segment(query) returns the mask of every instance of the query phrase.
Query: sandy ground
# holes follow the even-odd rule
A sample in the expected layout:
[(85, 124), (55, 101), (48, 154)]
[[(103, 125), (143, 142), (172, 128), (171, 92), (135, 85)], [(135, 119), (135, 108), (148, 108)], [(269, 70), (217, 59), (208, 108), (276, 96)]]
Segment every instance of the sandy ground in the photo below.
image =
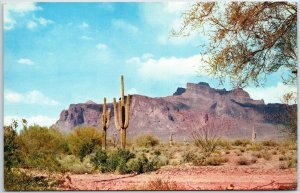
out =
[(147, 189), (147, 184), (151, 181), (159, 179), (170, 182), (174, 182), (182, 188), (188, 190), (293, 190), (297, 189), (297, 168), (285, 169), (280, 169), (272, 164), (264, 163), (250, 166), (239, 166), (230, 164), (219, 166), (191, 166), (187, 165), (173, 166), (166, 166), (156, 171), (148, 173), (137, 175), (95, 174), (82, 174), (80, 175), (70, 174), (67, 181), (64, 184), (62, 188), (66, 190), (123, 190), (138, 189), (142, 190)]

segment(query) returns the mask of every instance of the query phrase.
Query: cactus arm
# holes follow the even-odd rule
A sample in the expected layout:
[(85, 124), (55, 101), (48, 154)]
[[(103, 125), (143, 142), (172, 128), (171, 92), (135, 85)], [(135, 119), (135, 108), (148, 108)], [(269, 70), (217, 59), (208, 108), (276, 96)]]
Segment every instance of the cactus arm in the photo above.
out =
[(119, 124), (119, 114), (117, 106), (116, 98), (114, 98), (113, 101), (114, 111), (114, 115), (115, 125), (118, 130), (122, 129), (121, 128)]
[(125, 121), (124, 128), (128, 128), (129, 124), (129, 120), (130, 108), (130, 95), (128, 94), (126, 103), (125, 114)]
[(122, 107), (122, 103), (120, 99), (118, 103), (118, 108), (119, 120), (119, 124), (120, 128), (123, 128), (124, 125), (123, 120)]
[(107, 113), (106, 120), (106, 128), (108, 128), (110, 124), (111, 110), (109, 109)]
[(125, 101), (124, 94), (124, 78), (122, 74), (121, 79), (121, 100), (122, 104), (121, 102), (122, 105), (120, 106), (124, 106)]
[(106, 97), (104, 97), (103, 110), (103, 115), (106, 116)]
[(103, 113), (101, 117), (102, 117), (102, 126), (101, 126), (104, 131), (105, 125), (105, 118)]

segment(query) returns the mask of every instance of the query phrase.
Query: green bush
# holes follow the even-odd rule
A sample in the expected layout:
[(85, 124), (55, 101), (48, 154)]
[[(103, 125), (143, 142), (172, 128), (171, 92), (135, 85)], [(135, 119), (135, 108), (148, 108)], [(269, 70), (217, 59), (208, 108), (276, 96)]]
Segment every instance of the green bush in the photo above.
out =
[(82, 159), (87, 155), (88, 155), (94, 151), (97, 147), (101, 147), (101, 132), (96, 129), (96, 128), (87, 127), (83, 127), (81, 128), (77, 128), (70, 133), (67, 137), (67, 143), (70, 150), (72, 154), (78, 156)]
[(130, 159), (135, 158), (135, 154), (134, 154), (127, 150), (120, 149), (112, 152), (111, 153), (108, 157), (107, 162), (106, 160), (107, 168), (110, 171), (115, 171), (119, 165), (123, 165), (127, 163)]
[(19, 151), (18, 152), (20, 156), (21, 161), (21, 166), (27, 168), (34, 168), (50, 170), (60, 170), (60, 166), (56, 159), (57, 155), (65, 153), (65, 139), (61, 133), (54, 129), (49, 129), (46, 127), (42, 127), (37, 125), (33, 125), (25, 128), (22, 130), (17, 138), (17, 143), (19, 147)]
[(144, 135), (139, 135), (135, 140), (136, 145), (140, 147), (151, 147), (155, 146), (159, 144), (159, 139), (156, 137), (150, 134), (142, 134)]
[(142, 155), (136, 158), (129, 161), (128, 164), (128, 170), (132, 172), (136, 172), (138, 174), (147, 172), (152, 171), (156, 169), (155, 164), (147, 159), (147, 158), (143, 153)]
[(64, 155), (57, 159), (60, 165), (61, 165), (62, 171), (66, 172), (70, 172), (78, 174), (91, 173), (95, 170), (95, 169), (90, 160), (89, 156), (85, 157), (82, 162), (78, 157), (77, 157), (73, 155)]
[(108, 154), (104, 151), (100, 149), (97, 149), (95, 154), (92, 157), (91, 162), (103, 172), (112, 172), (116, 171), (121, 174), (128, 173), (129, 171), (126, 165), (127, 162), (131, 159), (135, 158), (135, 154), (131, 153), (130, 151), (121, 149), (117, 150), (114, 150)]
[(20, 161), (19, 158), (17, 151), (18, 151), (18, 147), (16, 139), (17, 137), (17, 133), (15, 129), (16, 129), (18, 125), (16, 121), (13, 121), (11, 125), (9, 126), (5, 126), (4, 129), (4, 167), (8, 169), (9, 170), (14, 166)]

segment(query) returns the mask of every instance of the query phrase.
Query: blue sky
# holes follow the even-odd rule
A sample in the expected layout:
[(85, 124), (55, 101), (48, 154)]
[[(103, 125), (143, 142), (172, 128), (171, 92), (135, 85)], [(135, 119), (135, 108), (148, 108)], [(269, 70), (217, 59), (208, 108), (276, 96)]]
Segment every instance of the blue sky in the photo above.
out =
[[(197, 33), (185, 38), (170, 37), (171, 29), (180, 27), (180, 16), (183, 11), (189, 8), (190, 4), (177, 2), (170, 3), (29, 3), (7, 4), (4, 9), (4, 121), (7, 125), (11, 118), (27, 118), (31, 124), (35, 123), (48, 126), (58, 120), (61, 110), (68, 108), (69, 104), (83, 102), (90, 100), (101, 104), (105, 95), (110, 103), (112, 98), (120, 96), (120, 74), (125, 75), (125, 92), (155, 97), (171, 95), (179, 87), (185, 87), (187, 82), (196, 82), (204, 81), (210, 83), (214, 88), (218, 85), (216, 80), (204, 73), (197, 74), (203, 56), (198, 53), (202, 50), (199, 45), (207, 42), (207, 38)], [(280, 96), (286, 88), (281, 83), (281, 73), (277, 73), (269, 77), (265, 88), (246, 88), (254, 99), (263, 99), (267, 102), (280, 102)]]

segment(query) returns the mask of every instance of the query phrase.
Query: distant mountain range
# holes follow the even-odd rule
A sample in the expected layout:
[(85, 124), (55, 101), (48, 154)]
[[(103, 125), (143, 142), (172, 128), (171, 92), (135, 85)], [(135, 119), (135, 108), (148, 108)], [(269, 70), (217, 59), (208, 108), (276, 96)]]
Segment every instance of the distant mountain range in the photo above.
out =
[[(278, 124), (282, 124), (289, 109), (297, 110), (297, 105), (288, 106), (284, 104), (265, 104), (263, 100), (255, 100), (251, 99), (248, 93), (240, 88), (229, 90), (211, 88), (208, 83), (201, 82), (197, 84), (187, 83), (186, 88), (178, 88), (172, 96), (160, 97), (153, 98), (140, 95), (132, 95), (131, 99), (130, 114), (130, 123), (127, 132), (128, 139), (134, 137), (138, 134), (145, 133), (150, 133), (156, 135), (162, 140), (166, 141), (169, 137), (170, 133), (174, 133), (175, 140), (180, 141), (190, 136), (192, 130), (198, 127), (201, 121), (206, 114), (210, 117), (219, 117), (232, 123), (230, 128), (220, 132), (224, 137), (235, 138), (251, 138), (253, 127), (257, 135), (257, 139), (270, 139), (279, 138), (280, 134)], [(71, 104), (68, 109), (61, 112), (60, 117), (54, 126), (64, 133), (67, 133), (76, 127), (85, 126), (90, 126), (100, 128), (101, 121), (100, 117), (104, 106), (88, 100), (86, 103)], [(117, 131), (114, 124), (113, 115), (113, 106), (110, 102), (107, 106), (112, 109), (111, 123), (107, 133), (109, 138), (113, 133)], [(221, 127), (216, 129), (225, 129)], [(222, 119), (214, 119), (217, 121)]]

